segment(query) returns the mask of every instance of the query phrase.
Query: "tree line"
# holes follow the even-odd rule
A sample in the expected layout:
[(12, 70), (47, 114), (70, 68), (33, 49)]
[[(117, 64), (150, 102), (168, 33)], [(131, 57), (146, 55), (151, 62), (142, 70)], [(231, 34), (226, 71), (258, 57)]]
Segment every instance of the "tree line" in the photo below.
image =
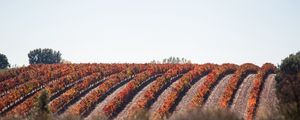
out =
[(191, 63), (191, 60), (188, 60), (184, 58), (175, 57), (171, 56), (171, 57), (163, 59), (162, 62), (158, 60), (153, 60), (149, 63), (157, 64), (161, 64), (159, 63), (166, 64), (166, 63), (173, 64), (180, 64)]

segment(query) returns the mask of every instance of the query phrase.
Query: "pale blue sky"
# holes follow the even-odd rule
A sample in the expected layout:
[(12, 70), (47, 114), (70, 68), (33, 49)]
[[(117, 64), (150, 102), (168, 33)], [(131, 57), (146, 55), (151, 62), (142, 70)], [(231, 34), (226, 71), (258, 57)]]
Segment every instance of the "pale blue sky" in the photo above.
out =
[(37, 48), (51, 48), (62, 51), (62, 57), (73, 62), (148, 62), (154, 59), (159, 60), (171, 56), (184, 57), (191, 60), (196, 63), (204, 63), (208, 62), (219, 63), (223, 63), (227, 62), (241, 64), (241, 63), (250, 62), (260, 65), (266, 62), (270, 62), (277, 64), (285, 57), (292, 53), (300, 50), (300, 0), (253, 0), (183, 0), (179, 1), (171, 0), (149, 0), (147, 1), (139, 0), (64, 0), (0, 0), (0, 53), (6, 54), (10, 63), (19, 65), (28, 64), (28, 59), (27, 55), (30, 50)]

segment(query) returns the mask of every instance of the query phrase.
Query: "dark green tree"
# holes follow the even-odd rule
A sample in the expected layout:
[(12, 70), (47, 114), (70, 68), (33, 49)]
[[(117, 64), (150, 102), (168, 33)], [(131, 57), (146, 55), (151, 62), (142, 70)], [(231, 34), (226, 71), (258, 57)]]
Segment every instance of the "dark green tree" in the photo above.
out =
[(53, 120), (53, 115), (52, 115), (48, 106), (49, 100), (49, 95), (47, 90), (42, 90), (40, 95), (39, 95), (37, 99), (37, 103), (35, 107), (31, 110), (29, 115), (26, 117), (29, 118), (29, 120)]
[(279, 68), (276, 75), (276, 93), (280, 103), (280, 109), (283, 114), (286, 118), (287, 119), (300, 119), (300, 52), (297, 52), (299, 53), (289, 55), (289, 56), (282, 60), (282, 63), (277, 67)]
[(0, 53), (0, 69), (4, 69), (8, 67), (10, 67), (10, 65), (6, 56), (6, 55)]
[(47, 48), (43, 49), (39, 48), (40, 49), (37, 49), (30, 51), (28, 55), (29, 59), (29, 63), (32, 64), (51, 64), (60, 63), (61, 59), (61, 53), (59, 51), (55, 51), (51, 49)]
[(48, 107), (49, 97), (48, 92), (45, 90), (44, 89), (38, 98), (38, 106), (37, 107), (39, 112), (44, 113), (49, 113), (50, 111)]

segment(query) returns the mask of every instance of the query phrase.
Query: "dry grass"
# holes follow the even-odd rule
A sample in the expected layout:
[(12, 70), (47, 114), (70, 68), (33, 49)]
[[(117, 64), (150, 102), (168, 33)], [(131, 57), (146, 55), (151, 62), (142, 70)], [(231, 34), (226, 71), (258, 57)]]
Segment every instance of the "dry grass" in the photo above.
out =
[(171, 120), (241, 120), (237, 115), (233, 113), (228, 110), (216, 109), (205, 109), (207, 110), (201, 109), (197, 109), (190, 111), (186, 113), (180, 114), (175, 115)]

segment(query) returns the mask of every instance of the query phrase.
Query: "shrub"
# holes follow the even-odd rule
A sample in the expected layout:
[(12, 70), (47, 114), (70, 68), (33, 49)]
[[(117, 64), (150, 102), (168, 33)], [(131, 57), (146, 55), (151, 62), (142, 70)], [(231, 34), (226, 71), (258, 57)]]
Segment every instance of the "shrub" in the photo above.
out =
[(279, 69), (277, 70), (276, 81), (276, 94), (279, 100), (280, 104), (280, 108), (279, 110), (283, 116), (287, 119), (300, 119), (300, 52), (297, 52), (299, 53), (289, 55), (289, 56), (282, 60), (282, 62), (279, 66)]
[(170, 119), (173, 120), (241, 120), (238, 116), (229, 110), (219, 109), (204, 109), (198, 108), (191, 111), (185, 113), (179, 114)]
[(44, 113), (50, 113), (50, 111), (48, 107), (49, 97), (48, 92), (45, 90), (43, 90), (41, 94), (38, 98), (38, 103), (37, 108), (39, 112)]
[(0, 53), (0, 69), (4, 69), (10, 66), (10, 65), (6, 56), (6, 55)]

